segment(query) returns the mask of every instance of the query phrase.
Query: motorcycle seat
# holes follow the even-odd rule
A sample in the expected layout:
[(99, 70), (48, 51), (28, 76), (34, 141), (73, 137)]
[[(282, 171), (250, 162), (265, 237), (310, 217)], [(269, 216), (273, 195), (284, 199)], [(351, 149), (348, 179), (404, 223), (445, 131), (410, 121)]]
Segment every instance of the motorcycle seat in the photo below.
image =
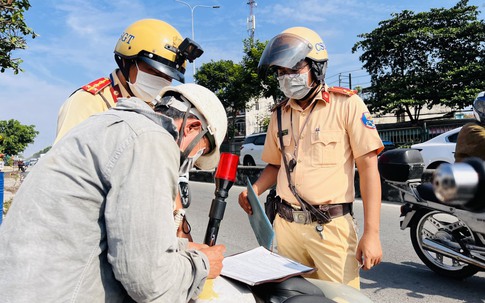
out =
[(423, 183), (419, 185), (416, 188), (420, 197), (425, 200), (429, 201), (436, 202), (440, 203), (440, 201), (436, 196), (435, 194), (431, 183)]

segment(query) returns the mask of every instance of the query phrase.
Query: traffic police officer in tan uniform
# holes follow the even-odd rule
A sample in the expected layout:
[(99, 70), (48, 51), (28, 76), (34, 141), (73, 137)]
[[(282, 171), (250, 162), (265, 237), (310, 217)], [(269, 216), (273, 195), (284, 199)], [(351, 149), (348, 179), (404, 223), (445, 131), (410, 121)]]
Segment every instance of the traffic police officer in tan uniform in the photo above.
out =
[[(317, 269), (310, 277), (347, 284), (359, 289), (359, 262), (366, 270), (380, 263), (382, 255), (379, 233), (381, 196), (380, 178), (377, 166), (377, 155), (384, 147), (366, 105), (354, 91), (342, 88), (328, 88), (324, 82), (328, 57), (327, 50), (320, 36), (312, 30), (302, 27), (288, 28), (268, 42), (259, 63), (259, 69), (264, 72), (273, 69), (277, 74), (280, 89), (289, 98), (278, 105), (282, 112), (282, 137), (285, 153), (281, 154), (276, 112), (272, 113), (262, 156), (267, 165), (253, 186), (256, 194), (260, 195), (276, 183), (277, 194), (282, 199), (274, 223), (278, 253)], [(291, 180), (301, 198), (316, 208), (324, 210), (331, 218), (330, 223), (322, 224), (312, 216), (305, 222), (297, 221), (293, 213), (302, 209), (289, 187), (283, 156), (289, 164)], [(364, 232), (359, 242), (352, 214), (352, 204), (354, 200), (354, 175), (355, 163), (360, 174), (360, 186), (364, 209)], [(239, 204), (248, 213), (252, 212), (247, 199), (247, 190), (239, 195)]]
[(485, 91), (479, 93), (472, 106), (474, 115), (476, 122), (472, 122), (465, 124), (459, 133), (455, 149), (455, 162), (462, 162), (465, 158), (472, 157), (478, 157), (485, 161)]
[(177, 30), (169, 24), (163, 21), (154, 19), (144, 19), (131, 24), (121, 35), (115, 47), (115, 60), (119, 68), (112, 72), (108, 78), (101, 78), (83, 86), (72, 94), (64, 103), (60, 109), (58, 116), (57, 133), (55, 143), (61, 139), (72, 127), (80, 123), (93, 114), (102, 112), (114, 106), (119, 98), (128, 98), (134, 95), (150, 104), (158, 92), (164, 87), (170, 85), (173, 79), (183, 83), (186, 63), (186, 59), (193, 60), (202, 53), (201, 48), (187, 37), (184, 41)]
[[(183, 83), (187, 59), (191, 62), (201, 55), (203, 51), (198, 44), (188, 38), (183, 39), (179, 32), (171, 25), (163, 21), (155, 19), (142, 19), (128, 26), (121, 35), (115, 47), (114, 54), (115, 60), (119, 68), (113, 71), (108, 78), (100, 78), (84, 86), (73, 93), (64, 103), (58, 112), (57, 134), (54, 144), (58, 142), (70, 129), (94, 114), (105, 111), (115, 106), (118, 98), (138, 97), (150, 105), (161, 89), (171, 84), (173, 79)], [(179, 208), (189, 206), (189, 196), (184, 196), (181, 201), (179, 196), (177, 197)], [(184, 220), (185, 233), (180, 231), (178, 236), (187, 236), (191, 239), (189, 234), (190, 228)], [(189, 193), (187, 182), (179, 183), (181, 192)], [(181, 178), (188, 179), (188, 173), (182, 173)]]

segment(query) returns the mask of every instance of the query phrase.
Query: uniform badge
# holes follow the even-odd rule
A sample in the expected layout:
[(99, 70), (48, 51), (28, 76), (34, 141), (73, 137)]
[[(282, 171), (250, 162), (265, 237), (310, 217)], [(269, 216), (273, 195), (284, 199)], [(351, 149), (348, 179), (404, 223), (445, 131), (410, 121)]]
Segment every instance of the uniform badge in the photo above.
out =
[(90, 83), (83, 86), (82, 89), (87, 92), (92, 93), (90, 94), (95, 95), (111, 84), (110, 80), (107, 78), (100, 78)]
[(371, 129), (375, 129), (376, 127), (373, 119), (369, 112), (364, 112), (362, 115), (361, 120), (365, 127)]

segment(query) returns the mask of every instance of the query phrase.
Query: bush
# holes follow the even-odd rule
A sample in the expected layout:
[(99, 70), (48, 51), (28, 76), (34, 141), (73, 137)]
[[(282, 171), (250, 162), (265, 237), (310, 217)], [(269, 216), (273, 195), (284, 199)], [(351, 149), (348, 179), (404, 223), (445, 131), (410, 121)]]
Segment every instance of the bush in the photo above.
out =
[(4, 201), (3, 210), (3, 215), (4, 217), (7, 213), (12, 203), (13, 199), (13, 198), (8, 199), (10, 200)]

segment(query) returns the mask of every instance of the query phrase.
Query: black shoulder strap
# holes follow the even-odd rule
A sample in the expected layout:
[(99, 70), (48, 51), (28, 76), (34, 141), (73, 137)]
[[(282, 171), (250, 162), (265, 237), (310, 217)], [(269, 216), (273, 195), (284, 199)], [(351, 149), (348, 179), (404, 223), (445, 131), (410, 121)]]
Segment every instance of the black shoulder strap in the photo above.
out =
[(331, 221), (331, 218), (326, 214), (317, 209), (312, 205), (302, 199), (298, 193), (293, 183), (292, 185), (290, 172), (288, 164), (284, 151), (282, 128), (281, 107), (279, 107), (276, 109), (277, 111), (278, 137), (279, 137), (281, 152), (285, 168), (288, 181), (288, 185), (292, 193), (295, 197), (299, 203), (302, 209), (305, 213), (310, 212), (320, 218), (324, 217), (324, 221), (329, 222)]
[(282, 129), (281, 107), (277, 107), (277, 115), (278, 131), (278, 135), (280, 143), (280, 147), (284, 165), (285, 167), (287, 177), (288, 181), (288, 185), (291, 191), (296, 198), (299, 203), (304, 211), (306, 211), (306, 207), (305, 202), (301, 199), (296, 191), (296, 189), (293, 185), (291, 181), (290, 171), (289, 169), (288, 162), (285, 155), (284, 151), (284, 147)]

